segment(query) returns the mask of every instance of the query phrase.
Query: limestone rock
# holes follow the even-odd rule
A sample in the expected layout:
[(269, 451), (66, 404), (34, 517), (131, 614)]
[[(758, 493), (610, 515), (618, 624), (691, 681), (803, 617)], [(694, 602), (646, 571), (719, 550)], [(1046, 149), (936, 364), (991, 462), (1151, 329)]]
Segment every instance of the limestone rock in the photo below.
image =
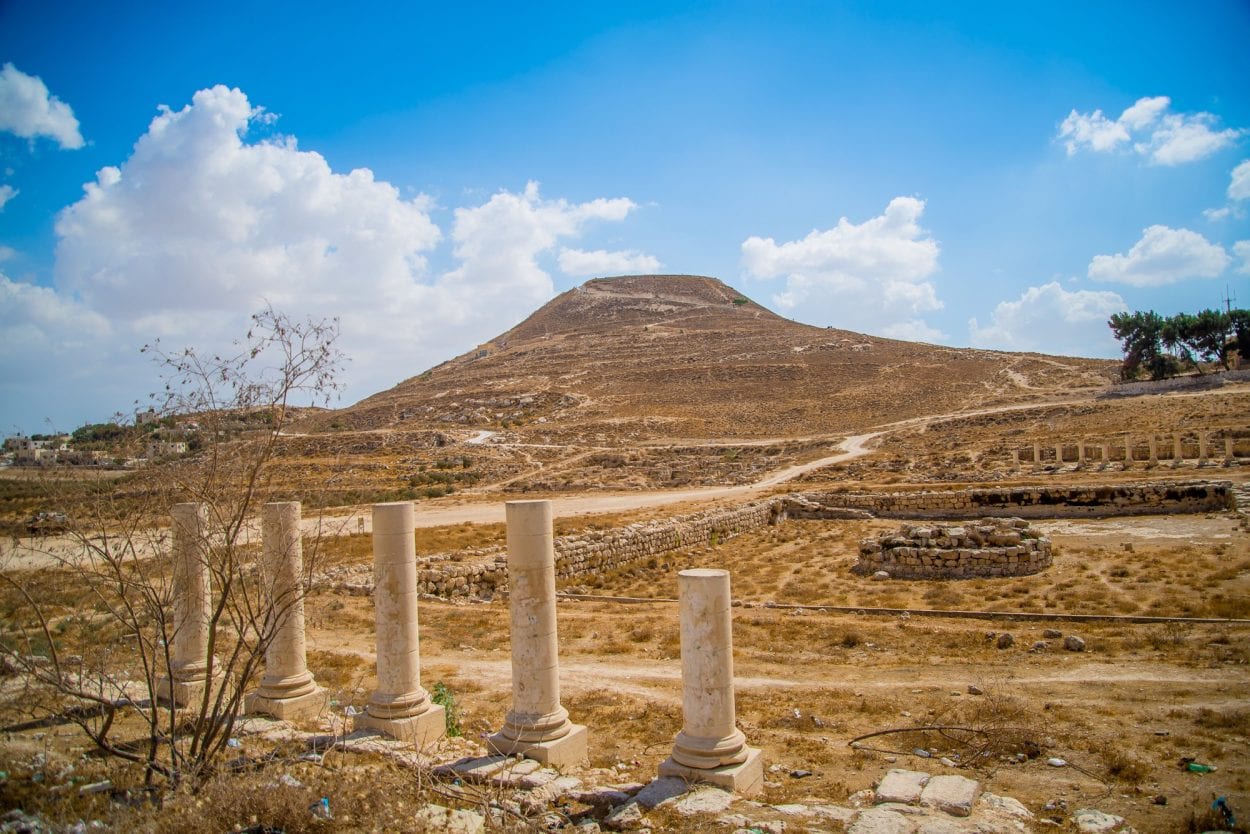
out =
[(676, 812), (685, 816), (700, 814), (716, 814), (724, 811), (731, 805), (735, 798), (733, 794), (715, 787), (700, 787), (678, 798), (671, 798), (659, 803), (665, 806), (671, 806)]
[(485, 830), (485, 817), (473, 811), (448, 808), (437, 804), (429, 804), (418, 810), (414, 816), (414, 822), (423, 829), (456, 834), (479, 834)]
[(996, 645), (997, 649), (1006, 649), (1014, 645), (1014, 638), (1009, 632), (1005, 632), (997, 636)]
[(969, 816), (981, 790), (979, 782), (955, 775), (940, 775), (930, 778), (925, 785), (920, 798), (921, 803), (926, 806), (935, 807), (954, 816), (965, 817)]
[(1069, 651), (1078, 652), (1084, 652), (1086, 645), (1085, 641), (1081, 637), (1074, 635), (1070, 635), (1064, 639), (1064, 648)]
[(646, 822), (641, 806), (635, 801), (631, 801), (618, 807), (608, 814), (602, 822), (603, 827), (612, 831), (624, 831), (635, 830), (643, 828)]
[(916, 830), (912, 820), (906, 816), (883, 807), (875, 807), (862, 811), (858, 817), (847, 829), (847, 834), (913, 834)]
[(892, 769), (882, 779), (876, 790), (875, 798), (877, 803), (889, 803), (914, 804), (920, 800), (923, 789), (931, 777), (928, 773), (903, 769)]
[(1071, 819), (1081, 834), (1135, 834), (1134, 830), (1122, 817), (1092, 809), (1078, 810)]

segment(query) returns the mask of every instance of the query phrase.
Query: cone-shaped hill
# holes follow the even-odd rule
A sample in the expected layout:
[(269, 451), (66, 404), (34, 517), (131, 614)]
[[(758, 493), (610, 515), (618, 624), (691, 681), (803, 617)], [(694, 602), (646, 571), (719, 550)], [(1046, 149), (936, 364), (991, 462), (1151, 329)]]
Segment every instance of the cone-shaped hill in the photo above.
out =
[(705, 438), (774, 438), (832, 434), (922, 415), (1000, 404), (1041, 400), (1052, 394), (1105, 385), (1115, 374), (1116, 362), (942, 347), (799, 324), (777, 315), (714, 278), (671, 274), (595, 279), (564, 293), (494, 340), (343, 410), (314, 419), (306, 428), (372, 429), (507, 430), (520, 436), (540, 434), (549, 441), (581, 440), (598, 443)]

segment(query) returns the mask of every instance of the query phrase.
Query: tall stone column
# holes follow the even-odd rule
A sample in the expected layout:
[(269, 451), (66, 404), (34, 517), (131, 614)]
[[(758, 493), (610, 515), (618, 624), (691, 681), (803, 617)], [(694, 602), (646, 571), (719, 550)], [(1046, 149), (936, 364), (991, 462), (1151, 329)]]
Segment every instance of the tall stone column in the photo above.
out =
[(209, 682), (209, 626), (212, 608), (210, 571), (207, 547), (208, 526), (207, 507), (201, 503), (183, 503), (172, 506), (173, 630), (170, 640), (170, 673), (158, 681), (158, 694), (175, 707), (193, 707), (201, 702)]
[(281, 720), (304, 720), (316, 717), (327, 707), (327, 693), (307, 670), (301, 528), (301, 507), (299, 502), (266, 503), (262, 509), (262, 582), (272, 635), (265, 654), (265, 672), (257, 691), (246, 697), (245, 712), (270, 714)]
[(513, 702), (502, 729), (488, 738), (488, 746), (494, 753), (521, 755), (554, 766), (567, 766), (587, 760), (587, 729), (571, 723), (560, 699), (555, 583), (555, 559), (550, 501), (507, 501), (506, 506), (508, 568), (510, 593)]
[(1224, 440), (1225, 456), (1225, 464), (1231, 464), (1235, 457), (1234, 442), (1232, 436), (1225, 436)]
[(737, 728), (732, 655), (732, 623), (729, 572), (717, 569), (689, 569), (678, 573), (683, 695), (683, 728), (675, 739), (671, 756), (659, 766), (660, 775), (710, 783), (735, 792), (753, 794), (763, 789), (763, 770), (760, 750), (747, 746), (744, 734)]
[(1100, 446), (1100, 469), (1106, 469), (1110, 462), (1109, 453), (1110, 445), (1105, 443)]
[(1198, 466), (1205, 466), (1208, 461), (1208, 433), (1199, 431), (1197, 434), (1199, 447), (1199, 455)]
[(1133, 445), (1132, 438), (1126, 435), (1125, 442), (1125, 448), (1124, 469), (1127, 469), (1131, 467), (1133, 462)]
[(1014, 448), (1011, 450), (1012, 466), (1013, 470), (1018, 470), (1020, 467), (1020, 452), (1018, 448)]
[(1158, 455), (1157, 440), (1156, 436), (1152, 434), (1149, 438), (1148, 443), (1148, 448), (1149, 454), (1148, 463), (1153, 466), (1158, 463)]
[(1057, 467), (1062, 467), (1064, 460), (1063, 444), (1058, 442), (1055, 446), (1055, 461)]
[(1041, 448), (1040, 444), (1035, 442), (1033, 445), (1033, 461), (1034, 469), (1040, 468), (1041, 462)]
[(1172, 465), (1174, 468), (1182, 465), (1183, 457), (1182, 436), (1179, 434), (1173, 436)]
[(1077, 467), (1083, 467), (1086, 462), (1086, 446), (1083, 440), (1077, 443)]
[(445, 708), (434, 704), (420, 682), (420, 663), (414, 505), (410, 502), (374, 504), (372, 511), (372, 534), (375, 574), (374, 592), (378, 686), (371, 696), (364, 713), (355, 716), (356, 729), (374, 729), (420, 746), (436, 741), (445, 735)]

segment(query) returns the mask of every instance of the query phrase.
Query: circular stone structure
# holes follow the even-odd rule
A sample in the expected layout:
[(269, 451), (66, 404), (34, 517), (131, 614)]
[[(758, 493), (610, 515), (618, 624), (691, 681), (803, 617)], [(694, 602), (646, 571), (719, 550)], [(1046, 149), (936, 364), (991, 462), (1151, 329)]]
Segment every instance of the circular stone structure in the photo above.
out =
[(905, 524), (897, 531), (861, 541), (859, 560), (852, 570), (858, 574), (870, 576), (884, 570), (894, 579), (952, 579), (1017, 576), (1035, 574), (1050, 566), (1052, 557), (1050, 541), (1031, 529), (1027, 521), (1017, 518), (986, 518), (979, 521), (957, 525), (927, 524)]

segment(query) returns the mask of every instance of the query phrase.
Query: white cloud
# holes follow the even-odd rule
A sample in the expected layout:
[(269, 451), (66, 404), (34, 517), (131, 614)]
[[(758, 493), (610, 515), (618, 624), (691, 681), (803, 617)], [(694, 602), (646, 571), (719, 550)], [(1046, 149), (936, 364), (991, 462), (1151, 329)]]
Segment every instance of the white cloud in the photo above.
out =
[(1066, 139), (1065, 145), (1068, 155), (1075, 155), (1083, 146), (1096, 151), (1109, 151), (1130, 140), (1129, 132), (1121, 122), (1108, 120), (1100, 110), (1096, 110), (1089, 114), (1078, 113), (1074, 108), (1060, 126), (1060, 137)]
[(1202, 235), (1187, 229), (1174, 229), (1161, 225), (1153, 225), (1144, 230), (1142, 238), (1126, 254), (1096, 255), (1088, 266), (1088, 276), (1096, 280), (1123, 283), (1135, 286), (1159, 286), (1194, 278), (1211, 278), (1219, 275), (1227, 268), (1230, 258), (1222, 247), (1209, 241)]
[(1237, 165), (1231, 173), (1227, 193), (1230, 200), (1239, 201), (1250, 200), (1250, 158)]
[(568, 275), (581, 277), (632, 274), (649, 274), (657, 272), (662, 266), (659, 260), (653, 256), (635, 251), (617, 251), (595, 250), (591, 251), (563, 248), (559, 255), (558, 261), (561, 271)]
[[(173, 349), (186, 345), (212, 349), (245, 332), (248, 315), (267, 303), (295, 316), (341, 317), (340, 347), (352, 357), (344, 398), (350, 401), (392, 385), (503, 330), (554, 294), (551, 279), (536, 262), (593, 221), (623, 219), (636, 205), (624, 197), (576, 203), (541, 198), (536, 182), (519, 194), (501, 191), (480, 206), (456, 209), (450, 237), (458, 263), (448, 272), (431, 275), (426, 260), (442, 239), (426, 196), (408, 199), (366, 169), (335, 173), (321, 155), (299, 149), (293, 137), (245, 142), (249, 126), (260, 113), (240, 90), (220, 86), (195, 93), (191, 104), (177, 111), (163, 107), (121, 165), (102, 168), (77, 202), (60, 212), (56, 224), (55, 299), (110, 323), (92, 355), (131, 358), (141, 344), (161, 336)], [(99, 377), (111, 385), (112, 396), (98, 405), (106, 414), (155, 388), (152, 372), (116, 372), (105, 366)], [(29, 322), (44, 335), (28, 344), (53, 343), (65, 333), (56, 319)]]
[(11, 247), (4, 245), (0, 245), (0, 263), (11, 259), (17, 255), (16, 250)]
[(881, 335), (890, 338), (909, 341), (935, 343), (945, 342), (950, 337), (945, 332), (930, 326), (921, 319), (916, 318), (887, 325), (881, 329)]
[(1124, 126), (1133, 130), (1141, 130), (1156, 122), (1170, 105), (1170, 99), (1165, 96), (1141, 98), (1122, 113), (1118, 120)]
[(927, 279), (937, 268), (940, 245), (918, 224), (926, 203), (914, 197), (897, 197), (890, 202), (883, 214), (856, 225), (843, 216), (833, 228), (812, 231), (803, 239), (779, 244), (772, 238), (751, 237), (742, 243), (743, 265), (748, 276), (761, 279), (784, 278), (785, 288), (772, 298), (779, 307), (796, 312), (801, 320), (881, 333), (888, 329), (915, 324), (920, 314), (942, 308), (935, 286)]
[(23, 73), (11, 63), (6, 63), (0, 71), (0, 129), (30, 140), (43, 136), (56, 140), (62, 149), (78, 149), (85, 144), (79, 130), (79, 124), (70, 106), (51, 94), (41, 78)]
[(1117, 347), (1106, 322), (1111, 315), (1128, 309), (1124, 300), (1116, 292), (1079, 290), (1068, 292), (1056, 281), (1037, 287), (1030, 287), (1017, 300), (1000, 302), (992, 312), (990, 322), (982, 328), (974, 317), (969, 322), (970, 341), (974, 346), (1007, 350), (1034, 351), (1065, 355), (1106, 356), (1115, 355)]
[(1243, 261), (1237, 268), (1237, 273), (1250, 275), (1250, 240), (1244, 240), (1233, 243), (1233, 253)]
[(1190, 115), (1174, 114), (1165, 116), (1146, 141), (1136, 144), (1135, 149), (1140, 153), (1148, 155), (1153, 163), (1172, 166), (1202, 159), (1232, 144), (1242, 135), (1243, 131), (1230, 128), (1222, 130), (1213, 129), (1217, 121), (1213, 115), (1204, 112)]
[(6, 185), (0, 185), (0, 211), (2, 211), (7, 203), (20, 193), (20, 191), (9, 185), (5, 184)]
[(1114, 121), (1106, 117), (1100, 109), (1087, 114), (1072, 110), (1060, 125), (1058, 137), (1064, 141), (1068, 155), (1073, 155), (1084, 148), (1097, 152), (1109, 152), (1131, 143), (1134, 150), (1156, 164), (1173, 166), (1202, 159), (1234, 143), (1245, 131), (1233, 128), (1217, 129), (1217, 116), (1206, 112), (1185, 114), (1167, 112), (1172, 102), (1167, 96), (1140, 98)]
[(551, 278), (537, 263), (538, 256), (555, 248), (562, 238), (577, 236), (588, 221), (622, 221), (637, 205), (627, 198), (599, 199), (579, 204), (541, 198), (538, 183), (530, 181), (520, 195), (501, 190), (480, 207), (456, 209), (452, 234), (455, 256), (461, 260), (460, 266), (445, 275), (441, 281), (449, 288), (467, 288), (475, 307), (490, 299), (498, 302), (500, 312), (512, 318), (528, 305), (544, 301), (554, 292)]

